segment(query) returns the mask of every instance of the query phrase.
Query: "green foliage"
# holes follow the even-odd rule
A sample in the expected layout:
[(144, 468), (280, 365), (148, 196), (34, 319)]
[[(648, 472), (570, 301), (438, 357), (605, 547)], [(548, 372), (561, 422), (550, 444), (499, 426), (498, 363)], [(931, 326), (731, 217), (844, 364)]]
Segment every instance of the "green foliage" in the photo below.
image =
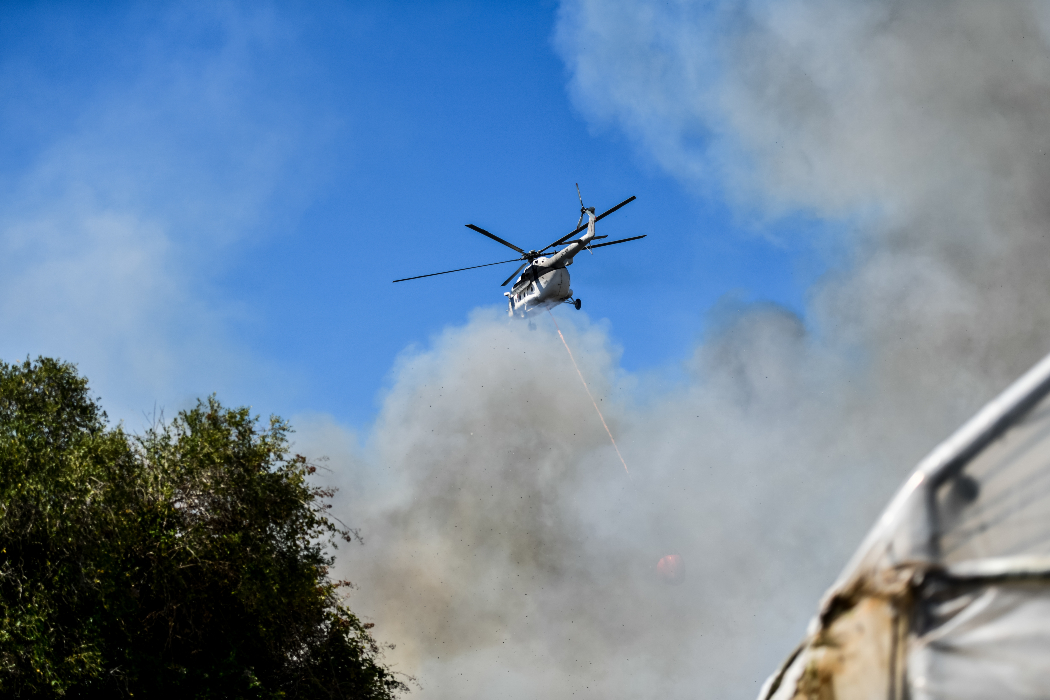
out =
[(315, 469), (303, 457), (289, 453), (287, 425), (276, 417), (264, 426), (245, 409), (226, 409), (213, 397), (136, 437), (106, 426), (106, 419), (72, 366), (44, 358), (18, 365), (0, 364), (0, 695), (16, 697), (77, 697), (97, 694), (209, 698), (393, 698), (406, 688), (379, 661), (379, 647), (359, 620), (340, 603), (336, 584), (328, 577), (328, 547), (354, 535), (326, 515), (331, 492), (311, 485), (307, 478)]

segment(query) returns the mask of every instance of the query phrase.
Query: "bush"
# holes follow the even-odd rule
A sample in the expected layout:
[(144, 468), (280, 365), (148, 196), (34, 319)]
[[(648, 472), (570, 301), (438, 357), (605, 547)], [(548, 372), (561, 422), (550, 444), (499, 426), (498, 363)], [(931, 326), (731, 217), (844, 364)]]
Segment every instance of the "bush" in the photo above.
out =
[(315, 468), (288, 448), (289, 425), (274, 417), (264, 426), (244, 408), (226, 409), (213, 397), (136, 437), (107, 426), (106, 418), (73, 366), (44, 358), (35, 362), (0, 367), (0, 691), (4, 696), (49, 697), (107, 694), (209, 698), (393, 698), (406, 689), (381, 662), (377, 643), (338, 597), (338, 585), (329, 578), (329, 546), (355, 536), (326, 515), (332, 493), (307, 482)]

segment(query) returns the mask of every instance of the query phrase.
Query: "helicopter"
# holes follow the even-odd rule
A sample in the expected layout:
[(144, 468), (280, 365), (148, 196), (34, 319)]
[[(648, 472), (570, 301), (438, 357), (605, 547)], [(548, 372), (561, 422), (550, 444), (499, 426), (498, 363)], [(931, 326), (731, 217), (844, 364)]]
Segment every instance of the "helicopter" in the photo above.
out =
[[(593, 249), (646, 238), (642, 235), (600, 243), (592, 242), (609, 237), (595, 235), (595, 223), (633, 201), (637, 198), (632, 196), (599, 215), (595, 215), (595, 208), (585, 206), (577, 183), (576, 187), (580, 206), (580, 217), (573, 231), (541, 249), (526, 251), (482, 228), (472, 224), (466, 224), (466, 227), (516, 251), (521, 256), (514, 259), (395, 280), (395, 283), (514, 262), (525, 261), (500, 285), (504, 287), (514, 280), (511, 290), (503, 293), (508, 299), (508, 315), (526, 318), (563, 303), (568, 303), (578, 310), (583, 306), (580, 298), (574, 298), (567, 267), (578, 253), (585, 249), (593, 253)], [(586, 229), (586, 233), (578, 239), (570, 241), (571, 238)], [(587, 223), (582, 223), (586, 215)], [(561, 250), (556, 249), (564, 244)]]

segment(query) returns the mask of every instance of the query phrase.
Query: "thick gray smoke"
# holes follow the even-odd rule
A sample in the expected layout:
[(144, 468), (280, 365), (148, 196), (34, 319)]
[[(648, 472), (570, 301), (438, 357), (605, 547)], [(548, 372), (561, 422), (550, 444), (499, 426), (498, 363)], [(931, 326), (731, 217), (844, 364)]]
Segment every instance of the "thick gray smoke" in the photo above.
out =
[[(1043, 6), (1022, 2), (858, 2), (807, 0), (710, 4), (581, 1), (563, 7), (557, 39), (572, 73), (572, 92), (589, 118), (619, 126), (661, 165), (698, 189), (723, 188), (747, 211), (769, 216), (800, 210), (839, 221), (847, 232), (852, 262), (814, 288), (806, 321), (773, 306), (752, 307), (723, 320), (695, 351), (687, 384), (653, 391), (645, 378), (618, 370), (616, 348), (599, 326), (577, 325), (565, 333), (633, 472), (626, 477), (548, 321), (533, 333), (489, 310), (400, 360), (372, 433), (331, 453), (336, 474), (365, 474), (343, 490), (342, 514), (362, 529), (368, 545), (345, 552), (340, 564), (360, 588), (350, 603), (377, 623), (379, 637), (400, 644), (389, 658), (424, 684), (418, 697), (749, 698), (797, 640), (822, 593), (914, 462), (1001, 387), (1050, 349), (1050, 59)], [(653, 572), (660, 555), (681, 553), (688, 571), (682, 586), (667, 586)], [(305, 446), (332, 445), (333, 427), (302, 434)]]

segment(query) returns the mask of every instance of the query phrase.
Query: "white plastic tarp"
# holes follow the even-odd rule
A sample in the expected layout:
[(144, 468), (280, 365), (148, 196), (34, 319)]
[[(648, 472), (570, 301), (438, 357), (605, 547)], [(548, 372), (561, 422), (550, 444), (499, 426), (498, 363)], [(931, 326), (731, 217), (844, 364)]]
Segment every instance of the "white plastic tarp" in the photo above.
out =
[(1050, 381), (1049, 355), (924, 459), (884, 513), (835, 585), (829, 590), (800, 650), (766, 683), (760, 698), (913, 698), (917, 700), (987, 698), (1050, 698)]

